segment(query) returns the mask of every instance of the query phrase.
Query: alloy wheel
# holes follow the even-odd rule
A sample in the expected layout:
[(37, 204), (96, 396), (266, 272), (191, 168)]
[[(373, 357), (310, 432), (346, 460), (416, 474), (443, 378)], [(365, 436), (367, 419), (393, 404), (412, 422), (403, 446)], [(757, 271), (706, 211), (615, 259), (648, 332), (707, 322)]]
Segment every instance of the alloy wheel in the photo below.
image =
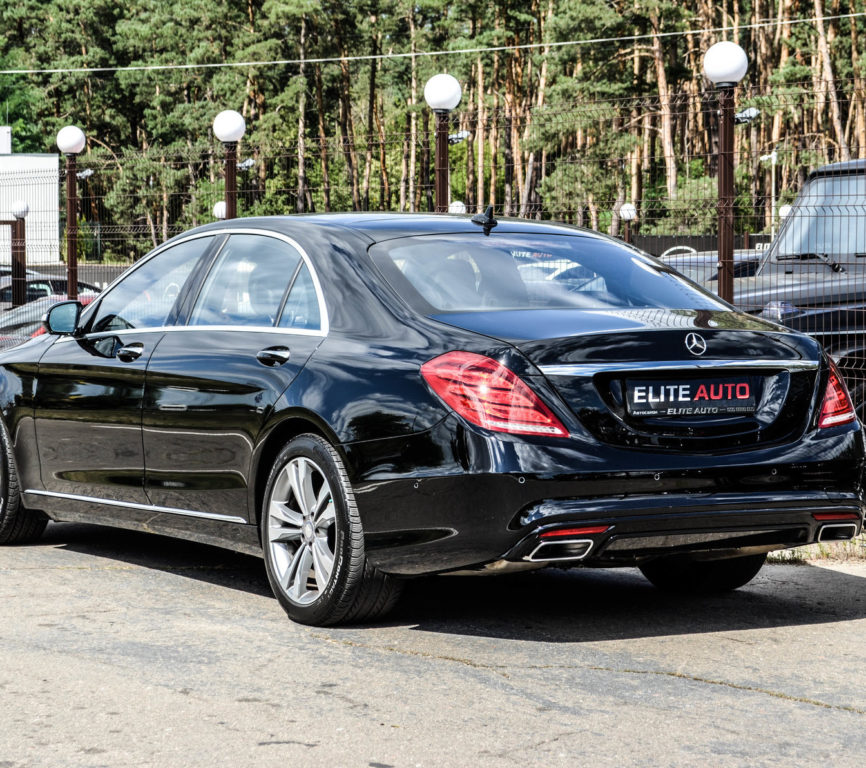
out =
[(267, 527), (269, 548), (276, 576), (282, 591), (289, 600), (298, 605), (310, 605), (318, 599), (329, 583), (334, 569), (336, 540), (336, 519), (331, 488), (321, 468), (307, 457), (299, 456), (288, 462), (274, 482), (267, 507), (268, 520)]

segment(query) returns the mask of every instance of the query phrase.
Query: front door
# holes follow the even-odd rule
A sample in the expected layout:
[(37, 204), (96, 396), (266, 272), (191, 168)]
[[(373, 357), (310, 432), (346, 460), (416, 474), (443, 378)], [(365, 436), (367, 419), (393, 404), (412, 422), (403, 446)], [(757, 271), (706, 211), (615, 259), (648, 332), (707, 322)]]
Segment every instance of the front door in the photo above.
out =
[(74, 496), (128, 503), (146, 503), (141, 421), (146, 366), (172, 319), (181, 291), (214, 241), (213, 237), (196, 238), (165, 249), (136, 267), (102, 297), (84, 320), (84, 334), (77, 337), (59, 337), (43, 356), (38, 367), (35, 397), (36, 434), (45, 491), (59, 496)]

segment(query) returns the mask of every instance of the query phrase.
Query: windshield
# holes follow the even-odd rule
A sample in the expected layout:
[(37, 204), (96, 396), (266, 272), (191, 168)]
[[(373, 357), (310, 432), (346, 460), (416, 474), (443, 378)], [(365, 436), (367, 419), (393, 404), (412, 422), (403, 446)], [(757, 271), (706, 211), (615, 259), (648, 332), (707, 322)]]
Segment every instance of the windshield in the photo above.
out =
[(393, 287), (408, 303), (424, 313), (533, 309), (583, 309), (596, 310), (628, 308), (725, 309), (719, 300), (686, 280), (672, 269), (636, 251), (611, 241), (587, 236), (566, 236), (484, 235), (480, 233), (424, 236), (397, 239), (376, 244), (369, 249), (374, 261)]
[(780, 234), (774, 257), (779, 260), (807, 258), (818, 259), (827, 255), (866, 256), (866, 174), (817, 177), (806, 185), (798, 196)]

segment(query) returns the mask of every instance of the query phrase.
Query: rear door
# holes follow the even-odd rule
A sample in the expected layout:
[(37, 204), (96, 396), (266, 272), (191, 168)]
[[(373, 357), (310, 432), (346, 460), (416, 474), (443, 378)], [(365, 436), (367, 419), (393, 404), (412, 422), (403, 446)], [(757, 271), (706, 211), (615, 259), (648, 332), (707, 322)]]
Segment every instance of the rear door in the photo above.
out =
[(166, 333), (150, 359), (145, 386), (143, 424), (147, 496), (153, 505), (221, 517), (248, 519), (248, 491), (254, 446), (269, 412), (327, 333), (327, 320), (319, 287), (307, 256), (291, 239), (259, 232), (233, 232), (220, 252), (182, 324)]

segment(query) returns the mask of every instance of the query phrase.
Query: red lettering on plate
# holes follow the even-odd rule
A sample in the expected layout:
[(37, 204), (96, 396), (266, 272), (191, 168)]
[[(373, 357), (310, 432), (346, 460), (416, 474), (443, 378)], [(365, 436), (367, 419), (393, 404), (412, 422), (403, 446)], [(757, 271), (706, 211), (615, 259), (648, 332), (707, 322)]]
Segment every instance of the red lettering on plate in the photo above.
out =
[(748, 383), (740, 383), (736, 385), (736, 399), (748, 399), (750, 396), (750, 388)]
[(715, 400), (719, 400), (723, 398), (723, 385), (721, 384), (718, 385), (718, 392), (716, 392), (716, 385), (710, 384), (710, 399)]
[(705, 384), (700, 384), (694, 398), (694, 402), (702, 399), (707, 401), (709, 398)]

